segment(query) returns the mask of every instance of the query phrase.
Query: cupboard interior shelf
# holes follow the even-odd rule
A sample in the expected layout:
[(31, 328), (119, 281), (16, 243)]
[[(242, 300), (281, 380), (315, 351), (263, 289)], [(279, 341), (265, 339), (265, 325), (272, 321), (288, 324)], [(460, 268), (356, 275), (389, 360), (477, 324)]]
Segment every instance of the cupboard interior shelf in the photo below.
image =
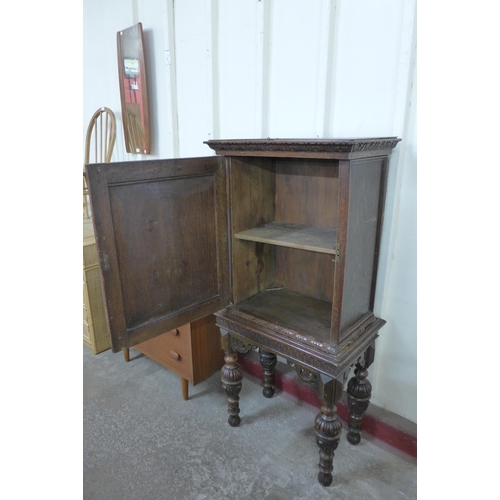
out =
[(335, 254), (335, 247), (337, 236), (337, 230), (330, 228), (302, 225), (276, 222), (272, 222), (260, 227), (247, 230), (237, 233), (233, 236), (239, 240), (260, 242), (275, 245), (301, 249), (330, 254)]
[(283, 288), (278, 290), (269, 289), (259, 293), (248, 299), (238, 303), (235, 307), (239, 310), (263, 319), (300, 332), (306, 332), (313, 337), (324, 340), (330, 339), (332, 304), (328, 302), (312, 298)]

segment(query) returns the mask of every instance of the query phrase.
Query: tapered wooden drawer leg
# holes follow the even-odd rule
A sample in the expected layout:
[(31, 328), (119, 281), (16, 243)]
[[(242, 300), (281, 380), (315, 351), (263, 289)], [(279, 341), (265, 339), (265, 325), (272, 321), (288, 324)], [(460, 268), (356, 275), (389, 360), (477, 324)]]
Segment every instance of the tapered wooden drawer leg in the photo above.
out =
[(182, 377), (180, 377), (181, 379), (181, 383), (183, 399), (184, 401), (188, 400), (189, 387), (188, 380)]
[(124, 358), (126, 362), (129, 362), (130, 360), (129, 348), (124, 348), (123, 351)]

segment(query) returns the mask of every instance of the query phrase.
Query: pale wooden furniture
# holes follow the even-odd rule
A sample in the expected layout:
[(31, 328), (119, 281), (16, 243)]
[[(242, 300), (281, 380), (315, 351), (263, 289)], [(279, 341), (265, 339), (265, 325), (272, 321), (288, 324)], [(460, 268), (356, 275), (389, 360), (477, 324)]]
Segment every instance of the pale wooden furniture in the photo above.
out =
[(113, 351), (125, 349), (213, 313), (221, 332), (226, 361), (220, 373), (226, 394), (230, 426), (240, 425), (239, 395), (243, 377), (237, 354), (258, 348), (264, 372), (264, 397), (274, 396), (273, 376), (278, 355), (286, 359), (303, 381), (315, 385), (323, 406), (313, 422), (320, 456), (318, 480), (324, 487), (332, 483), (333, 459), (343, 427), (335, 409), (345, 384), (349, 409), (348, 443), (359, 444), (362, 418), (370, 400), (372, 389), (366, 375), (375, 355), (375, 341), (386, 320), (376, 317), (373, 310), (389, 155), (400, 139), (393, 137), (378, 138), (213, 140), (206, 142), (218, 155), (209, 157), (87, 165), (95, 217), (95, 226), (102, 265)]
[[(111, 346), (105, 312), (99, 272), (99, 260), (94, 235), (94, 230), (90, 210), (89, 190), (85, 171), (83, 174), (83, 341), (96, 354), (106, 350)], [(112, 155), (116, 137), (116, 119), (114, 113), (108, 107), (102, 107), (96, 111), (90, 119), (86, 134), (84, 158), (84, 164), (100, 162), (110, 162)]]
[(105, 307), (102, 293), (99, 266), (99, 260), (98, 253), (95, 241), (93, 223), (91, 219), (83, 219), (83, 342), (92, 350), (95, 355), (110, 348), (111, 344), (105, 312)]
[(224, 362), (223, 355), (219, 340), (220, 334), (215, 322), (215, 317), (211, 315), (182, 326), (150, 340), (137, 344), (135, 349), (178, 374), (181, 379), (182, 394), (184, 400), (188, 400), (189, 382), (194, 386), (212, 375), (216, 371), (221, 369)]

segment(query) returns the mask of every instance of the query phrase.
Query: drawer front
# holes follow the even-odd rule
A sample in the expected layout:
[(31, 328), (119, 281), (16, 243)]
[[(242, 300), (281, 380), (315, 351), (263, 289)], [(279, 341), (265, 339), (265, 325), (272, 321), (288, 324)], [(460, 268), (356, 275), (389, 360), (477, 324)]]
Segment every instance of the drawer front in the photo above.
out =
[(92, 267), (95, 267), (99, 265), (99, 259), (98, 257), (97, 246), (95, 244), (83, 246), (83, 265), (84, 269)]
[(87, 323), (85, 322), (83, 322), (83, 338), (84, 342), (88, 345), (91, 345), (92, 343), (90, 335), (89, 327)]
[(166, 345), (172, 345), (181, 346), (188, 349), (191, 349), (191, 336), (190, 325), (188, 324), (172, 330), (159, 337), (164, 337), (163, 342)]
[(177, 330), (173, 330), (157, 337), (134, 346), (135, 349), (183, 377), (192, 382), (193, 378), (191, 345), (190, 336), (190, 329), (189, 325), (185, 325)]

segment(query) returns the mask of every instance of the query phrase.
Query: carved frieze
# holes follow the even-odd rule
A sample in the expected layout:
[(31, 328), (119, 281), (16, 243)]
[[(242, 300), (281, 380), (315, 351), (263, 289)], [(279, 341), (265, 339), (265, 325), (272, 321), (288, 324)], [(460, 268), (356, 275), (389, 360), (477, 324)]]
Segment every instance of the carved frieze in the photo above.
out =
[(320, 341), (314, 337), (305, 335), (293, 330), (254, 316), (234, 308), (231, 311), (231, 316), (238, 317), (244, 320), (251, 321), (254, 325), (259, 326), (272, 331), (279, 335), (283, 336), (287, 338), (291, 338), (299, 342), (313, 346), (315, 348), (330, 354), (334, 354), (337, 348), (330, 343), (325, 341)]
[(313, 385), (317, 385), (318, 375), (316, 372), (313, 372), (294, 362), (287, 360), (287, 364), (295, 370), (299, 378), (304, 382)]
[(242, 354), (249, 352), (251, 350), (256, 350), (257, 348), (258, 347), (251, 344), (242, 342), (240, 339), (233, 337), (231, 339), (231, 344), (232, 350)]
[[(321, 372), (334, 378), (339, 379), (350, 366), (357, 362), (364, 352), (373, 342), (378, 335), (378, 328), (368, 332), (362, 339), (358, 338), (356, 343), (351, 343), (348, 350), (344, 348), (340, 356), (322, 352), (312, 344), (308, 347), (290, 342), (284, 343), (277, 331), (290, 335), (290, 331), (281, 327), (271, 329), (269, 323), (236, 310), (232, 309), (217, 314), (217, 325), (227, 331), (232, 338), (231, 345), (236, 351), (235, 345), (239, 347), (239, 352), (244, 352), (254, 346), (263, 348), (294, 362), (301, 364), (306, 369)], [(233, 335), (240, 336), (239, 343), (234, 344)]]

